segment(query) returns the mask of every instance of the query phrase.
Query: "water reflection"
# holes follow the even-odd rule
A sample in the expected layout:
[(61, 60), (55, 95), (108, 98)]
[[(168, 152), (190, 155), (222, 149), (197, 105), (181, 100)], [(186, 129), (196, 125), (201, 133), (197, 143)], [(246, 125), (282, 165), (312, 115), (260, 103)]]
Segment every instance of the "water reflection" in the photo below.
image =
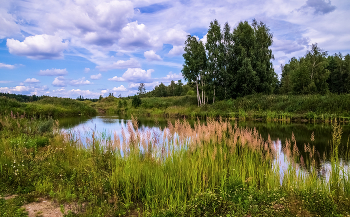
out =
[[(281, 178), (292, 162), (297, 170), (310, 171), (311, 165), (319, 171), (320, 176), (328, 178), (330, 168), (330, 162), (329, 164), (331, 149), (329, 144), (332, 139), (332, 126), (329, 124), (299, 124), (295, 123), (285, 124), (272, 123), (252, 122), (237, 122), (237, 127), (250, 128), (255, 128), (261, 135), (264, 140), (270, 139), (273, 143), (278, 154), (275, 158), (274, 163), (279, 165)], [(92, 136), (100, 138), (103, 144), (108, 145), (108, 141), (112, 140), (115, 135), (119, 136), (121, 142), (130, 136), (127, 129), (127, 124), (132, 121), (126, 117), (112, 116), (99, 116), (88, 119), (83, 117), (60, 119), (60, 126), (64, 132), (72, 132), (76, 135), (76, 139), (82, 141), (83, 145), (91, 142)], [(174, 124), (175, 119), (149, 118), (142, 118), (138, 120), (140, 132), (152, 131), (153, 136), (157, 135), (161, 143), (161, 136), (169, 120)], [(349, 144), (350, 125), (342, 125), (343, 133), (339, 148), (344, 166), (346, 169), (349, 156), (348, 146)], [(288, 157), (290, 152), (297, 149), (301, 161), (291, 161)], [(195, 120), (189, 120), (189, 124), (193, 127)], [(122, 129), (124, 129), (125, 136), (122, 135)]]

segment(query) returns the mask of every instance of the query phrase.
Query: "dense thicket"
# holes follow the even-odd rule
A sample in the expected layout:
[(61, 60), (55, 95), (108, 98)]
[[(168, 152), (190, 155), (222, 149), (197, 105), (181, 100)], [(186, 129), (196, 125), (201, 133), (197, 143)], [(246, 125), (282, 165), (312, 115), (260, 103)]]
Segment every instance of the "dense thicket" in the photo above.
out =
[(247, 21), (240, 22), (236, 28), (232, 31), (228, 23), (225, 24), (222, 31), (217, 19), (210, 23), (207, 35), (207, 42), (204, 44), (194, 36), (189, 35), (185, 43), (185, 47), (183, 56), (185, 61), (182, 72), (185, 79), (196, 84), (198, 105), (207, 104), (211, 98), (214, 104), (216, 98), (220, 100), (239, 97), (256, 93), (264, 93), (268, 94), (272, 93), (277, 86), (278, 82), (277, 76), (273, 69), (271, 60), (274, 58), (272, 52), (269, 48), (272, 44), (272, 35), (269, 29), (264, 23), (254, 20), (251, 26)]
[(49, 97), (47, 96), (39, 96), (33, 95), (31, 96), (18, 94), (2, 93), (0, 91), (0, 97), (2, 96), (6, 96), (4, 97), (11, 99), (15, 99), (20, 102), (32, 102), (37, 101), (46, 97)]
[(140, 98), (141, 97), (161, 97), (178, 96), (191, 95), (192, 93), (191, 89), (191, 84), (188, 84), (184, 85), (181, 80), (178, 80), (176, 84), (175, 81), (171, 81), (169, 85), (167, 86), (162, 83), (159, 85), (155, 86), (154, 90), (150, 91), (146, 93), (142, 93), (139, 91)]

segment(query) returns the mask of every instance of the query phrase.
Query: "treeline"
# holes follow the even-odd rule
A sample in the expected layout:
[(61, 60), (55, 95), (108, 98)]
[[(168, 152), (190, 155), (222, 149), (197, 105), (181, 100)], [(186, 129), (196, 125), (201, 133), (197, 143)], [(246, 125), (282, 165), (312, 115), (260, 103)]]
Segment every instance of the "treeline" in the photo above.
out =
[(307, 52), (306, 55), (298, 59), (294, 58), (291, 59), (288, 64), (282, 65), (282, 73), (280, 93), (285, 94), (325, 94), (329, 92), (340, 94), (345, 93), (350, 93), (350, 55), (343, 56), (341, 53), (328, 56), (327, 52), (320, 49), (317, 44), (313, 44), (310, 51)]
[(161, 97), (178, 96), (191, 95), (195, 93), (192, 90), (191, 85), (190, 83), (185, 85), (183, 84), (181, 80), (178, 80), (176, 84), (173, 80), (168, 86), (167, 86), (162, 83), (154, 88), (154, 90), (148, 92), (143, 94), (141, 90), (140, 92), (140, 89), (138, 94), (142, 97)]
[(185, 79), (196, 84), (196, 88), (198, 105), (207, 104), (211, 98), (213, 103), (217, 100), (241, 97), (257, 93), (263, 93), (268, 94), (272, 93), (278, 89), (278, 79), (276, 74), (273, 69), (271, 59), (273, 59), (272, 50), (268, 48), (272, 45), (272, 35), (269, 29), (264, 23), (253, 20), (252, 25), (247, 22), (240, 22), (236, 28), (231, 31), (230, 25), (226, 22), (222, 30), (217, 20), (213, 20), (210, 24), (207, 34), (207, 41), (205, 44), (196, 37), (189, 35), (185, 43), (185, 52), (183, 55), (185, 62), (183, 66), (182, 73)]
[(80, 96), (76, 98), (76, 100), (81, 101), (89, 101), (96, 102), (102, 99), (103, 98), (101, 94), (99, 99), (88, 98), (84, 98), (84, 97), (80, 95)]
[(1, 96), (5, 96), (5, 97), (10, 99), (14, 99), (20, 102), (34, 102), (49, 96), (39, 96), (33, 95), (31, 96), (18, 94), (2, 93), (0, 91), (0, 98)]

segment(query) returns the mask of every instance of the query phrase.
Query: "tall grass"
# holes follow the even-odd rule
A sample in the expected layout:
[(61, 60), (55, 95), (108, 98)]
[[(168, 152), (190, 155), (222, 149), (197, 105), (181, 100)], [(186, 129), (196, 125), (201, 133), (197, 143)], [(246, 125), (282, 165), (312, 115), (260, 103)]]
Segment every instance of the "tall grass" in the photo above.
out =
[[(50, 120), (33, 121), (13, 116), (0, 118), (3, 126), (18, 126), (11, 129), (7, 127), (0, 130), (0, 172), (1, 192), (18, 193), (33, 197), (46, 196), (61, 202), (78, 202), (82, 206), (80, 215), (125, 216), (133, 213), (142, 216), (237, 216), (256, 215), (279, 216), (314, 215), (330, 216), (349, 213), (349, 174), (336, 156), (340, 127), (334, 122), (333, 157), (329, 180), (319, 175), (314, 159), (314, 149), (307, 148), (310, 158), (303, 162), (294, 137), (283, 148), (289, 167), (281, 173), (282, 168), (276, 161), (278, 155), (277, 144), (268, 139), (264, 141), (257, 130), (248, 128), (239, 128), (222, 119), (218, 120), (208, 119), (206, 123), (197, 121), (192, 129), (186, 120), (170, 123), (163, 131), (139, 129), (137, 119), (133, 119), (121, 133), (121, 139), (116, 131), (112, 137), (98, 137), (96, 132), (92, 132), (91, 138), (81, 142), (78, 132), (58, 133), (57, 123)], [(29, 140), (39, 136), (48, 138), (48, 144), (27, 146)], [(52, 130), (40, 131), (39, 126), (47, 123), (52, 124)]]
[(17, 114), (23, 115), (27, 117), (51, 117), (55, 118), (64, 117), (69, 117), (83, 115), (88, 116), (92, 116), (97, 114), (96, 110), (91, 107), (85, 103), (79, 101), (66, 98), (46, 97), (42, 99), (35, 102), (25, 103), (16, 101), (15, 99), (11, 99), (4, 97), (0, 97), (0, 115), (10, 115), (11, 112)]
[(343, 95), (332, 94), (326, 95), (267, 95), (257, 94), (240, 98), (218, 101), (214, 104), (209, 104), (199, 107), (197, 105), (196, 96), (166, 97), (160, 97), (142, 98), (142, 105), (137, 109), (129, 109), (128, 113), (140, 116), (144, 115), (155, 116), (181, 117), (185, 116), (189, 118), (194, 117), (228, 117), (240, 119), (248, 119), (263, 120), (268, 122), (275, 121), (289, 122), (304, 119), (303, 121), (314, 122), (319, 121), (326, 122), (330, 122), (336, 118), (342, 121), (349, 121), (350, 115), (350, 95), (343, 94)]

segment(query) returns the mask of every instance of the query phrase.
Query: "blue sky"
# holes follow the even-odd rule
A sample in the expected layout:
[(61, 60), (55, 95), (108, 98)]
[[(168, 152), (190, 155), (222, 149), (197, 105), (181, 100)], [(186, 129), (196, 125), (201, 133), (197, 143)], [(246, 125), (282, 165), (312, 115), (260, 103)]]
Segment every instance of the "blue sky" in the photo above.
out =
[(256, 19), (267, 24), (274, 36), (272, 48), (275, 58), (273, 62), (276, 73), (281, 74), (280, 65), (287, 63), (290, 58), (303, 56), (311, 44), (318, 43), (319, 47), (331, 54), (340, 52), (344, 54), (350, 53), (350, 24), (347, 20), (350, 13), (350, 0), (298, 0), (294, 1), (272, 0), (263, 1), (257, 0), (248, 1), (236, 0), (201, 1), (197, 0), (180, 1), (146, 0), (123, 1), (115, 0), (9, 0), (1, 2), (0, 16), (0, 92), (57, 96), (75, 98), (80, 95), (90, 98), (96, 98), (100, 95), (106, 96), (110, 93), (123, 96), (134, 95), (140, 82), (144, 82), (148, 91), (161, 82), (168, 84), (172, 80), (183, 79), (181, 74), (183, 47), (187, 34), (195, 35), (205, 42), (210, 21), (217, 19), (222, 26), (227, 21), (233, 28), (241, 21)]

